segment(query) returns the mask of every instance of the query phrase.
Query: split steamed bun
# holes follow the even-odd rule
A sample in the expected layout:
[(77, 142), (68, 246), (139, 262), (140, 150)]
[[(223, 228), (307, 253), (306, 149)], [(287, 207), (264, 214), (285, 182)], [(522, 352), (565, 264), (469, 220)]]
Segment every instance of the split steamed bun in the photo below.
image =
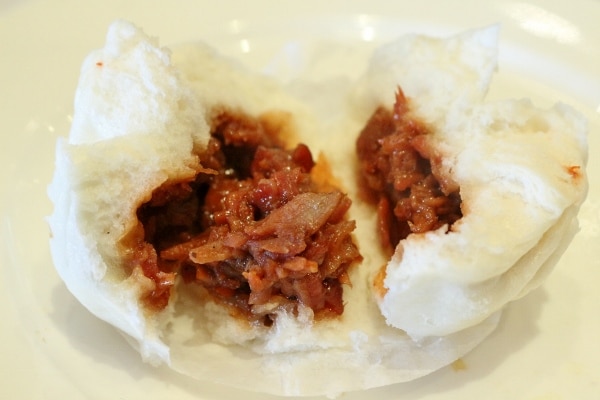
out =
[(436, 130), (429, 138), (431, 146), (443, 159), (440, 169), (460, 185), (465, 215), (450, 233), (435, 232), (411, 236), (401, 242), (386, 269), (385, 296), (373, 287), (373, 278), (386, 261), (373, 237), (374, 212), (356, 199), (350, 215), (358, 222), (355, 234), (365, 262), (349, 271), (352, 286), (344, 289), (345, 312), (340, 318), (314, 321), (311, 311), (301, 308), (297, 316), (280, 312), (271, 328), (248, 325), (231, 316), (223, 307), (206, 300), (182, 282), (176, 282), (176, 294), (165, 309), (157, 313), (144, 307), (141, 296), (155, 285), (137, 269), (128, 275), (122, 265), (128, 251), (120, 242), (137, 224), (136, 210), (163, 184), (191, 178), (201, 169), (197, 154), (208, 142), (210, 118), (220, 106), (238, 109), (254, 116), (277, 109), (289, 113), (292, 132), (315, 151), (327, 151), (321, 128), (310, 108), (285, 93), (275, 82), (249, 72), (202, 45), (185, 45), (168, 50), (128, 22), (118, 21), (110, 25), (105, 47), (90, 54), (84, 63), (76, 95), (74, 118), (70, 136), (57, 143), (56, 171), (48, 192), (56, 208), (49, 221), (52, 230), (51, 249), (56, 269), (74, 296), (96, 316), (119, 328), (149, 363), (166, 363), (184, 374), (251, 390), (286, 395), (334, 394), (412, 380), (441, 368), (470, 351), (496, 327), (501, 307), (539, 284), (573, 234), (577, 210), (585, 192), (585, 128), (581, 118), (564, 105), (543, 112), (522, 101), (487, 104), (482, 101), (496, 63), (496, 31), (492, 29), (467, 33), (447, 40), (408, 36), (375, 54), (370, 69), (356, 87), (356, 101), (364, 118), (356, 118), (357, 131), (327, 132), (339, 145), (337, 154), (326, 154), (352, 196), (357, 194), (351, 165), (354, 155), (344, 151), (372, 110), (382, 104), (391, 106), (398, 83), (412, 100), (415, 112)]

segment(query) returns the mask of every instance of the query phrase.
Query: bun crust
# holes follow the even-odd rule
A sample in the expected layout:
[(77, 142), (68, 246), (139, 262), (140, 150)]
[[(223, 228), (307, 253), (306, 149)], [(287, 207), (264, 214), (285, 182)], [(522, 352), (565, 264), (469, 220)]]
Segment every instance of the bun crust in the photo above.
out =
[[(333, 131), (324, 128), (309, 105), (291, 96), (272, 80), (254, 74), (199, 43), (166, 49), (129, 22), (117, 21), (110, 26), (104, 48), (91, 53), (83, 64), (75, 101), (74, 121), (69, 137), (57, 142), (55, 174), (48, 193), (56, 209), (48, 219), (52, 231), (51, 250), (57, 271), (75, 297), (96, 316), (119, 328), (147, 362), (165, 363), (184, 374), (250, 390), (283, 395), (331, 395), (412, 380), (439, 369), (466, 354), (495, 329), (503, 306), (540, 284), (574, 233), (577, 210), (585, 194), (585, 124), (575, 112), (563, 105), (543, 111), (522, 100), (489, 104), (482, 101), (496, 64), (496, 27), (443, 40), (410, 35), (379, 51), (353, 93), (354, 110), (346, 117), (350, 122)], [(136, 211), (162, 184), (190, 179), (202, 169), (196, 154), (208, 144), (210, 118), (224, 106), (255, 116), (276, 110), (289, 116), (289, 141), (299, 139), (313, 149), (324, 151), (335, 141), (338, 152), (327, 156), (333, 170), (354, 201), (350, 217), (357, 221), (356, 238), (365, 261), (350, 271), (352, 286), (344, 289), (345, 312), (340, 318), (315, 320), (310, 309), (301, 307), (295, 316), (281, 309), (272, 327), (256, 326), (236, 318), (201, 292), (178, 280), (170, 304), (161, 311), (148, 309), (140, 299), (156, 285), (137, 268), (123, 267), (130, 251), (123, 240), (138, 226)], [(355, 134), (375, 107), (393, 102), (393, 92), (399, 83), (412, 100), (415, 112), (436, 130), (428, 145), (443, 159), (441, 169), (460, 185), (466, 213), (459, 225), (449, 233), (436, 232), (411, 236), (399, 244), (392, 259), (387, 261), (374, 237), (375, 215), (370, 206), (359, 201), (348, 130)], [(513, 213), (512, 224), (490, 232), (486, 225), (503, 217), (507, 210)], [(387, 264), (382, 288), (374, 286), (382, 265)], [(563, 167), (579, 165), (577, 180)], [(541, 153), (521, 152), (524, 145), (527, 149), (540, 148)], [(436, 79), (421, 80), (423, 72)], [(424, 72), (415, 65), (427, 65)]]

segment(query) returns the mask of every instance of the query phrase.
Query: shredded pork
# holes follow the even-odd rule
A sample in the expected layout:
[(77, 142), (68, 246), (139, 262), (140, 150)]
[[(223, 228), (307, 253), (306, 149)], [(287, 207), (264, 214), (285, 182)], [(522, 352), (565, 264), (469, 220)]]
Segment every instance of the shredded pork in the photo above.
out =
[(391, 253), (400, 241), (412, 233), (422, 233), (440, 228), (444, 225), (450, 226), (461, 217), (459, 188), (433, 172), (427, 143), (424, 139), (428, 133), (427, 126), (410, 114), (409, 103), (399, 88), (394, 106), (392, 110), (381, 107), (376, 110), (362, 131), (357, 141), (356, 147), (360, 165), (361, 185), (369, 200), (377, 204), (380, 238), (384, 249)]
[(157, 290), (149, 299), (157, 307), (165, 307), (174, 276), (179, 275), (189, 284), (201, 285), (215, 300), (230, 306), (248, 318), (271, 324), (274, 310), (280, 307), (294, 308), (299, 304), (310, 307), (316, 315), (340, 315), (343, 311), (343, 284), (350, 284), (347, 269), (361, 257), (351, 237), (356, 224), (345, 217), (352, 201), (340, 191), (320, 188), (309, 175), (315, 164), (308, 148), (302, 144), (291, 150), (283, 150), (277, 137), (260, 121), (240, 114), (223, 113), (215, 119), (212, 137), (206, 152), (200, 155), (205, 172), (199, 174), (193, 182), (182, 182), (162, 187), (153, 193), (152, 199), (138, 210), (138, 216), (144, 227), (144, 242), (138, 255), (138, 262), (149, 266), (143, 271), (156, 282)]

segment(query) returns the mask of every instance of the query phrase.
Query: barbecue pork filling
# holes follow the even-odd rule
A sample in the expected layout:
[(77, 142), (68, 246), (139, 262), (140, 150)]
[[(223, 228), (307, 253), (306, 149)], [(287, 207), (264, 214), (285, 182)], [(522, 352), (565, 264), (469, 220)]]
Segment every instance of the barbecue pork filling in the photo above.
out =
[(156, 286), (144, 299), (151, 308), (162, 309), (168, 304), (177, 276), (181, 277), (186, 284), (202, 286), (214, 300), (231, 308), (232, 314), (270, 325), (275, 317), (274, 311), (283, 307), (294, 312), (300, 304), (312, 309), (316, 317), (331, 317), (343, 314), (343, 284), (350, 284), (348, 268), (362, 258), (351, 236), (356, 224), (345, 217), (352, 202), (344, 193), (314, 178), (316, 164), (307, 146), (300, 144), (290, 150), (284, 148), (280, 130), (265, 117), (252, 118), (240, 112), (222, 111), (213, 118), (211, 138), (206, 149), (200, 156), (202, 169), (192, 181), (169, 183), (155, 190), (150, 200), (138, 209), (137, 214), (143, 228), (143, 240), (138, 240), (131, 262), (140, 266), (145, 276), (153, 280)]
[(399, 87), (392, 110), (380, 106), (370, 118), (361, 132), (356, 144), (356, 149), (359, 162), (359, 180), (363, 195), (369, 201), (376, 204), (378, 215), (378, 227), (380, 240), (385, 251), (392, 253), (400, 241), (412, 233), (422, 233), (438, 229), (445, 225), (449, 228), (462, 217), (459, 186), (436, 171), (434, 153), (428, 144), (426, 138), (429, 133), (428, 127), (411, 113), (409, 101), (405, 97), (402, 91)]

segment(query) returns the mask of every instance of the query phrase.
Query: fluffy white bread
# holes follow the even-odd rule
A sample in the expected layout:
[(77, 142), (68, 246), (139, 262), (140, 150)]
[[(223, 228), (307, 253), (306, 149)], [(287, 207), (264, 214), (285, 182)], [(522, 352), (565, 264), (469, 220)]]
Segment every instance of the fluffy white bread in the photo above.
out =
[(160, 316), (144, 313), (138, 304), (138, 297), (154, 285), (138, 271), (128, 277), (120, 267), (122, 254), (116, 243), (136, 225), (136, 209), (140, 202), (148, 199), (153, 189), (168, 180), (194, 176), (198, 163), (191, 150), (196, 146), (204, 146), (209, 134), (203, 115), (205, 110), (192, 91), (183, 85), (169, 59), (168, 53), (158, 48), (154, 40), (141, 36), (135, 27), (119, 21), (109, 30), (105, 47), (90, 54), (84, 62), (76, 95), (73, 123), (68, 139), (58, 139), (55, 174), (48, 193), (55, 206), (54, 213), (49, 219), (52, 235), (50, 243), (55, 266), (71, 292), (91, 311), (138, 341), (144, 357), (153, 362), (168, 359), (168, 349), (159, 337)]
[(445, 39), (410, 36), (379, 49), (356, 92), (359, 109), (369, 112), (379, 105), (392, 106), (396, 85), (402, 87), (416, 114), (430, 126), (432, 131), (427, 137), (431, 155), (440, 160), (434, 168), (460, 186), (463, 216), (446, 234), (446, 227), (424, 234), (413, 234), (399, 244), (386, 268), (385, 293), (379, 301), (379, 306), (388, 323), (415, 337), (450, 334), (474, 325), (539, 285), (554, 265), (577, 229), (576, 215), (587, 191), (585, 168), (587, 154), (586, 121), (567, 105), (558, 104), (547, 110), (535, 108), (528, 100), (515, 100), (487, 103), (483, 100), (496, 65), (496, 46), (498, 27), (491, 27)]
[[(359, 224), (356, 233), (365, 262), (351, 271), (352, 287), (344, 289), (345, 313), (340, 319), (313, 322), (311, 312), (302, 309), (298, 319), (281, 313), (271, 329), (249, 326), (233, 318), (222, 308), (181, 282), (177, 283), (177, 295), (166, 310), (158, 314), (147, 311), (139, 301), (140, 294), (152, 289), (152, 283), (137, 271), (127, 275), (121, 265), (128, 250), (116, 245), (137, 223), (135, 213), (138, 206), (148, 200), (153, 189), (166, 182), (193, 175), (199, 168), (194, 150), (202, 148), (208, 136), (207, 121), (215, 107), (226, 105), (256, 115), (276, 108), (289, 112), (294, 117), (289, 122), (299, 137), (316, 151), (325, 149), (322, 132), (308, 110), (287, 95), (272, 81), (251, 74), (201, 45), (182, 46), (169, 51), (129, 23), (118, 21), (110, 26), (105, 47), (91, 54), (84, 63), (76, 96), (74, 120), (69, 139), (58, 141), (56, 171), (48, 192), (56, 208), (49, 221), (52, 230), (51, 249), (56, 268), (69, 289), (93, 314), (122, 330), (147, 361), (165, 363), (190, 376), (257, 391), (287, 395), (335, 394), (415, 379), (452, 362), (472, 349), (495, 328), (499, 313), (493, 314), (482, 322), (445, 336), (432, 336), (415, 340), (401, 330), (387, 324), (380, 312), (372, 288), (372, 277), (385, 262), (373, 237), (374, 214), (366, 207), (358, 206), (352, 211)], [(335, 145), (341, 151), (331, 155), (344, 179), (351, 170), (352, 149), (344, 154), (345, 145), (354, 141), (346, 138)], [(448, 52), (448, 47), (438, 44), (434, 50), (425, 39), (422, 51)], [(352, 175), (346, 182), (352, 194), (356, 192)], [(467, 79), (456, 87), (463, 90), (475, 81)], [(459, 62), (455, 68), (459, 73), (466, 65)], [(473, 52), (495, 50), (483, 47)]]

